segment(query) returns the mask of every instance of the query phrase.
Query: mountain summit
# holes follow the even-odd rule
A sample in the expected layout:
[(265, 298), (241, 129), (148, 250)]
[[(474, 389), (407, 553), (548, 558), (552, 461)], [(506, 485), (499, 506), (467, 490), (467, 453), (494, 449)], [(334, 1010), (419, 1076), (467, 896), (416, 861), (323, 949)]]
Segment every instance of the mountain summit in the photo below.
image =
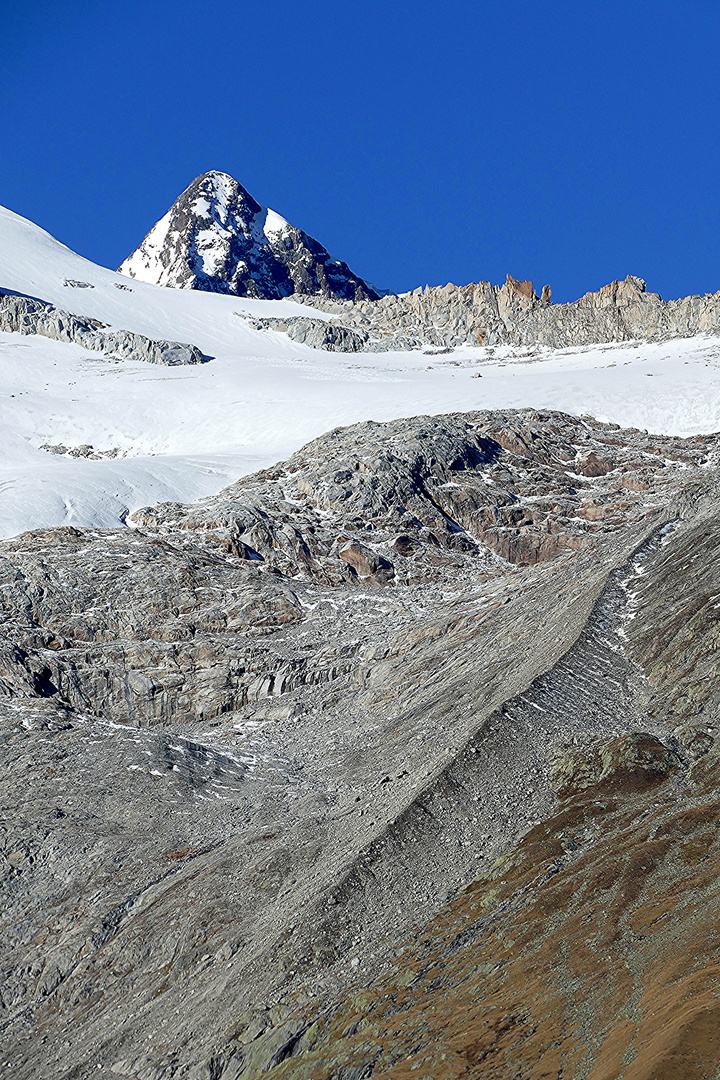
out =
[(118, 268), (121, 273), (154, 284), (276, 300), (293, 294), (319, 295), (331, 298), (357, 300), (378, 298), (373, 288), (353, 273), (345, 263), (333, 258), (321, 244), (273, 211), (261, 205), (234, 179), (226, 173), (213, 171), (196, 178), (148, 233), (140, 245)]

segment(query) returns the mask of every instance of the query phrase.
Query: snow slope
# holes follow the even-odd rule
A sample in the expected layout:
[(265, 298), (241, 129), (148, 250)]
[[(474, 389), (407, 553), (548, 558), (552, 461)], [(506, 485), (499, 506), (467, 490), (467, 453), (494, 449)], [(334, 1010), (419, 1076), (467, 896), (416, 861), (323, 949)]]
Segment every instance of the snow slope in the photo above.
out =
[[(31, 295), (78, 314), (96, 317), (116, 328), (195, 344), (214, 360), (198, 367), (162, 368), (136, 362), (114, 361), (72, 345), (32, 336), (0, 334), (0, 535), (9, 536), (25, 529), (62, 524), (114, 526), (139, 506), (167, 499), (190, 500), (214, 492), (241, 475), (278, 460), (327, 429), (355, 421), (480, 408), (535, 406), (562, 409), (653, 431), (686, 435), (720, 429), (720, 338), (696, 338), (649, 345), (608, 345), (557, 352), (512, 348), (463, 348), (445, 356), (421, 353), (343, 354), (315, 351), (278, 333), (252, 330), (235, 312), (268, 315), (308, 314), (291, 300), (263, 301), (190, 290), (167, 289), (124, 277), (81, 258), (29, 221), (0, 208), (0, 287)], [(91, 445), (98, 451), (118, 451), (120, 456), (95, 461), (58, 456), (39, 449), (42, 444)], [(89, 283), (93, 288), (64, 286), (65, 279)]]

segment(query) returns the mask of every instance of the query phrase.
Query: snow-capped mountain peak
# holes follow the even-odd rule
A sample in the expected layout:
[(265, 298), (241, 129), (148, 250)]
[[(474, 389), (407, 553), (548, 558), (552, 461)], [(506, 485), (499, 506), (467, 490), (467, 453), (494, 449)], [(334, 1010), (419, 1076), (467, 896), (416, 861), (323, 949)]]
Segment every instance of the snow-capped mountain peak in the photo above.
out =
[(170, 209), (150, 231), (140, 245), (118, 268), (121, 273), (154, 284), (269, 299), (278, 299), (296, 293), (357, 300), (377, 297), (375, 290), (307, 234), (291, 225), (280, 215), (257, 202), (235, 179), (226, 173), (214, 171), (198, 177), (179, 197)]

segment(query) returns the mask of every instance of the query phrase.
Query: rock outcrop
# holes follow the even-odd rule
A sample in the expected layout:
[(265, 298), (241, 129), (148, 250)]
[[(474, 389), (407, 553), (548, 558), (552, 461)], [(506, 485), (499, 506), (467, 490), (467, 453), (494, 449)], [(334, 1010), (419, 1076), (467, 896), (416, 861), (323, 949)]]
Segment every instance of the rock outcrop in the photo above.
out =
[(36, 334), (57, 340), (79, 344), (84, 348), (120, 358), (170, 366), (199, 364), (209, 359), (194, 345), (162, 340), (154, 340), (130, 331), (111, 331), (99, 320), (72, 314), (33, 298), (3, 293), (0, 289), (0, 330), (25, 334)]
[(291, 339), (317, 349), (342, 352), (359, 352), (364, 350), (370, 339), (368, 331), (352, 329), (337, 322), (318, 318), (310, 318), (301, 316), (279, 317), (257, 317), (236, 313), (248, 323), (252, 328), (260, 330), (274, 330), (287, 334)]
[(314, 239), (259, 203), (230, 175), (219, 172), (209, 172), (197, 178), (179, 197), (167, 213), (150, 231), (139, 246), (118, 268), (120, 272), (147, 282), (177, 288), (186, 288), (268, 299), (276, 299), (295, 294), (354, 300), (376, 299), (377, 293), (344, 263), (334, 258)]
[[(562, 1054), (564, 1075), (596, 1059), (609, 1075), (632, 1045), (655, 1064), (677, 1053), (683, 1024), (653, 1025), (653, 1009), (682, 1006), (693, 1033), (712, 995), (715, 905), (715, 608), (717, 593), (718, 439), (670, 439), (550, 412), (523, 410), (362, 424), (329, 432), (285, 461), (193, 506), (166, 504), (137, 512), (129, 530), (36, 530), (0, 544), (0, 844), (5, 932), (0, 937), (0, 1056), (16, 1077), (250, 1080), (259, 1076), (463, 1075), (504, 1076), (508, 1059), (547, 1064)], [(708, 1038), (693, 1077), (716, 1067)], [(619, 1012), (629, 1020), (602, 1042)]]
[[(375, 301), (339, 304), (311, 298), (299, 298), (304, 303), (315, 305), (331, 315), (337, 328), (365, 336), (362, 352), (427, 347), (452, 347), (465, 344), (491, 346), (504, 344), (558, 348), (642, 339), (647, 340), (720, 332), (720, 293), (663, 301), (658, 294), (648, 293), (644, 280), (633, 276), (610, 284), (571, 303), (552, 304), (550, 287), (545, 285), (539, 298), (529, 282), (518, 282), (510, 276), (501, 287), (485, 282), (463, 286), (428, 287), (397, 296), (389, 295)], [(282, 329), (268, 322), (267, 328)]]
[(398, 580), (410, 582), (440, 578), (446, 565), (452, 577), (468, 557), (478, 566), (498, 567), (497, 557), (513, 565), (531, 565), (583, 547), (592, 536), (625, 528), (662, 503), (677, 481), (676, 466), (702, 465), (714, 443), (660, 437), (548, 411), (523, 410), (479, 412), (354, 425), (332, 431), (302, 448), (285, 463), (241, 480), (217, 495), (190, 506), (162, 504), (135, 512), (133, 520), (144, 527), (193, 531), (231, 553), (289, 575), (340, 584), (353, 581), (351, 569), (338, 564), (338, 549), (350, 534), (372, 546), (395, 567)]

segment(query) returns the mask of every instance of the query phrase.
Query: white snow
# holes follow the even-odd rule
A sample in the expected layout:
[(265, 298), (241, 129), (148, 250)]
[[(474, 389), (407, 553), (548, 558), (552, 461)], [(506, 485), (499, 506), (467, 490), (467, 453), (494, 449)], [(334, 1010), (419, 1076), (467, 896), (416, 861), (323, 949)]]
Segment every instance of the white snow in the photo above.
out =
[[(208, 175), (208, 179), (211, 189), (216, 209), (222, 222), (226, 224), (229, 208), (235, 181), (228, 173), (215, 172)], [(208, 203), (209, 209), (212, 203)]]
[(212, 228), (198, 231), (195, 238), (196, 249), (201, 258), (204, 273), (212, 277), (220, 270), (227, 256), (228, 249), (232, 234), (221, 225), (214, 223)]
[[(121, 264), (120, 271), (124, 274), (136, 278), (141, 281), (149, 280), (155, 275), (160, 253), (168, 233), (172, 211), (168, 211), (156, 224), (143, 242), (142, 247), (137, 249)], [(12, 251), (7, 253), (12, 258)]]
[(264, 226), (264, 232), (265, 236), (281, 233), (290, 227), (289, 223), (280, 215), (268, 208), (266, 212), (266, 216)]
[[(380, 421), (414, 414), (501, 407), (557, 408), (656, 432), (684, 435), (720, 430), (720, 338), (701, 337), (661, 343), (587, 347), (560, 351), (463, 347), (443, 356), (421, 353), (345, 354), (311, 350), (279, 333), (252, 330), (237, 314), (270, 315), (308, 314), (308, 309), (289, 300), (265, 301), (156, 286), (117, 274), (81, 258), (32, 223), (0, 207), (0, 287), (40, 298), (68, 310), (153, 337), (194, 343), (214, 360), (198, 367), (163, 368), (137, 362), (120, 362), (42, 337), (0, 333), (0, 535), (9, 536), (26, 529), (63, 524), (114, 526), (139, 506), (163, 500), (190, 500), (216, 491), (239, 476), (279, 460), (331, 427), (369, 419)], [(75, 447), (89, 443), (99, 452), (117, 448), (123, 456), (94, 460), (60, 457), (38, 449), (44, 443)], [(65, 278), (93, 284), (93, 289), (67, 288)]]

